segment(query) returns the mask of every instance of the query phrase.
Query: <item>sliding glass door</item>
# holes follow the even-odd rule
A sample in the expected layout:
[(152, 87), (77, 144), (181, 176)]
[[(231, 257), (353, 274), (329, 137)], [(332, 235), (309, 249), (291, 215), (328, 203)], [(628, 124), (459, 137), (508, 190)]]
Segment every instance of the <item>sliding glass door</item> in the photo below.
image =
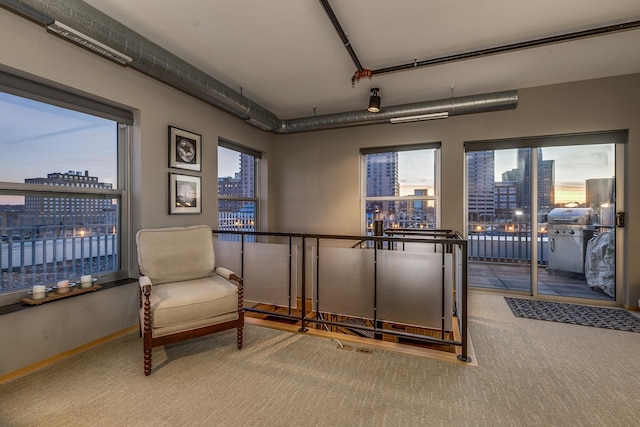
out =
[(505, 149), (477, 151), (467, 153), (467, 193), (468, 231), (470, 266), (469, 284), (473, 286), (511, 291), (520, 291), (528, 293), (532, 292), (530, 268), (531, 264), (532, 244), (530, 229), (531, 169), (529, 150)]
[(601, 145), (550, 147), (540, 149), (538, 159), (538, 208), (541, 238), (545, 242), (538, 256), (539, 265), (546, 267), (538, 271), (538, 294), (605, 300), (615, 300), (615, 242), (615, 215), (616, 209), (615, 186), (615, 144), (602, 144)]
[(616, 183), (616, 172), (620, 170), (622, 148), (627, 134), (612, 132), (605, 135), (536, 138), (466, 144), (467, 176), (467, 209), (469, 252), (469, 286), (568, 300), (580, 298), (616, 302), (616, 214), (617, 210), (616, 186), (620, 195), (620, 183)]

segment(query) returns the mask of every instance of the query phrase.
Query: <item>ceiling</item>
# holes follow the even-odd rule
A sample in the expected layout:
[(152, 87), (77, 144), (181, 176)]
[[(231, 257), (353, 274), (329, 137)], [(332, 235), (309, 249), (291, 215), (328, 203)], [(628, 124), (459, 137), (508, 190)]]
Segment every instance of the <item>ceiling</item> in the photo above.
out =
[[(640, 73), (640, 29), (455, 62), (363, 78), (351, 86), (356, 67), (319, 0), (191, 0), (179, 2), (171, 0), (84, 0), (91, 5), (284, 119), (366, 109), (372, 86), (380, 88), (382, 107), (431, 100), (635, 73)], [(600, 27), (640, 20), (640, 2), (636, 0), (539, 0), (535, 2), (458, 0), (439, 1), (411, 0), (328, 0), (364, 69), (376, 69)]]

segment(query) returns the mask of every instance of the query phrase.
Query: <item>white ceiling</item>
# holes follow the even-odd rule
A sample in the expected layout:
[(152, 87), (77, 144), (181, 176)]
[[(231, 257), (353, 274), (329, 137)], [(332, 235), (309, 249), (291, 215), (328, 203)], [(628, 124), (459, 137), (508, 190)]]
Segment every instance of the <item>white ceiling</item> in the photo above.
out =
[[(323, 114), (366, 109), (371, 87), (379, 87), (382, 107), (459, 96), (530, 87), (640, 72), (640, 29), (469, 60), (364, 78), (352, 87), (351, 80), (356, 68), (319, 0), (84, 0), (98, 9), (273, 112), (281, 119), (295, 118)], [(546, 37), (640, 19), (640, 0), (539, 0), (532, 2), (509, 0), (396, 0), (330, 0), (331, 6), (364, 68), (374, 69)]]

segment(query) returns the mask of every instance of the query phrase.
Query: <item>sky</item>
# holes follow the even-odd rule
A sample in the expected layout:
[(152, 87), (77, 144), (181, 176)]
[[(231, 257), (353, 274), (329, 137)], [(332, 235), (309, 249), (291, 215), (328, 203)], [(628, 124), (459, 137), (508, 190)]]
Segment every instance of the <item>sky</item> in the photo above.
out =
[(240, 171), (240, 156), (238, 152), (223, 147), (219, 147), (218, 152), (218, 177), (231, 177), (235, 176), (235, 173)]
[[(117, 185), (117, 122), (81, 113), (75, 112), (0, 92), (0, 181), (23, 183), (25, 178), (46, 177), (48, 173), (57, 172), (79, 171), (83, 173), (88, 170), (90, 176), (97, 176), (100, 181)], [(0, 196), (0, 203), (10, 203), (24, 198)]]

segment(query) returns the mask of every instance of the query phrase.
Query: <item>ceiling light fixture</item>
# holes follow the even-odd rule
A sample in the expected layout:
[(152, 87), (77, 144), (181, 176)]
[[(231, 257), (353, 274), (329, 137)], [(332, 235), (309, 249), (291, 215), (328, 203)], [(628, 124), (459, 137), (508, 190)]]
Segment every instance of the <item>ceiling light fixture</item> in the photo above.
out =
[(380, 110), (381, 101), (379, 96), (377, 94), (379, 90), (379, 88), (373, 88), (371, 89), (372, 95), (369, 101), (368, 111), (374, 113), (378, 113)]
[(47, 27), (48, 30), (61, 36), (69, 40), (122, 65), (125, 65), (132, 62), (132, 58), (74, 29), (56, 20)]
[(390, 119), (390, 123), (395, 124), (400, 123), (404, 123), (422, 121), (448, 118), (448, 112), (441, 112), (437, 113), (434, 113), (419, 115), (400, 117)]

